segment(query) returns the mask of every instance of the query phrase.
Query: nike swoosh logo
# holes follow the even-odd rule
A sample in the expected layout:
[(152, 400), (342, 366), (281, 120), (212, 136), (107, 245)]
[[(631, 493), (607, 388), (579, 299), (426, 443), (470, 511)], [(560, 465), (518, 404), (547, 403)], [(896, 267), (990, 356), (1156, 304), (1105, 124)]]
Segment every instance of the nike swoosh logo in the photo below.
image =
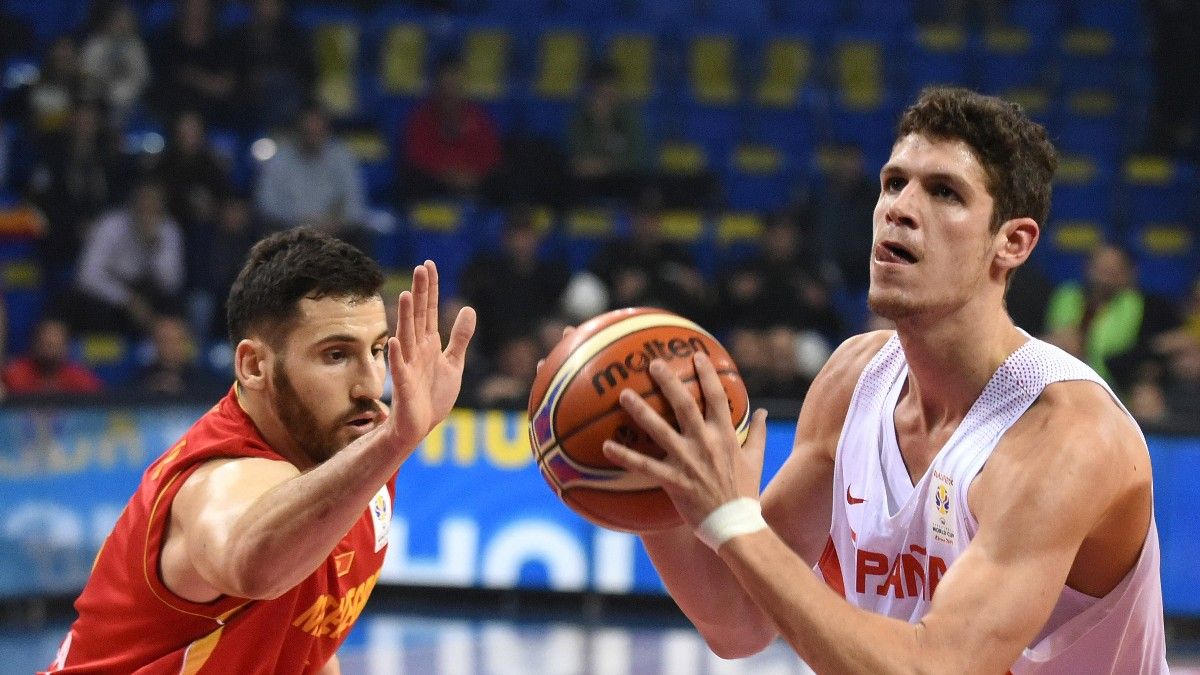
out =
[(852, 496), (850, 491), (850, 487), (848, 485), (846, 492), (846, 500), (848, 504), (853, 505), (864, 503), (866, 500), (863, 498), (857, 498)]

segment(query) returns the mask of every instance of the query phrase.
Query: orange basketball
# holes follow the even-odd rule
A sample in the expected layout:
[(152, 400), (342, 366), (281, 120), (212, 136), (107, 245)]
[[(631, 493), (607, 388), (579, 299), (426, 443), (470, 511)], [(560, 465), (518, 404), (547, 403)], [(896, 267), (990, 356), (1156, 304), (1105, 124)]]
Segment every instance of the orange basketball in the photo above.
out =
[(541, 473), (565, 504), (592, 523), (613, 529), (638, 532), (667, 529), (683, 522), (665, 492), (645, 477), (624, 471), (607, 460), (601, 451), (603, 440), (612, 439), (646, 454), (661, 458), (664, 453), (617, 403), (620, 391), (626, 388), (636, 391), (654, 408), (674, 423), (674, 415), (647, 371), (651, 360), (659, 359), (675, 370), (703, 406), (692, 357), (697, 351), (708, 354), (724, 386), (739, 439), (744, 442), (750, 419), (748, 395), (737, 369), (729, 354), (711, 334), (684, 317), (655, 308), (631, 308), (612, 311), (585, 322), (551, 351), (533, 383), (529, 402), (530, 442)]

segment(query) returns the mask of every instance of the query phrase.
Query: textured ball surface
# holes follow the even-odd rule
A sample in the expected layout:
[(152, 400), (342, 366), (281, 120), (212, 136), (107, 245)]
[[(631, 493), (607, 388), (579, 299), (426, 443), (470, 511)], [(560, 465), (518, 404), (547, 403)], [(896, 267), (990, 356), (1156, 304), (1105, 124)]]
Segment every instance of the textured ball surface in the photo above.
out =
[(531, 446), (542, 474), (564, 503), (589, 521), (612, 529), (639, 532), (667, 529), (683, 522), (665, 493), (648, 478), (627, 472), (608, 461), (602, 453), (603, 440), (612, 439), (651, 456), (662, 457), (664, 453), (619, 405), (618, 396), (623, 389), (632, 389), (674, 424), (674, 415), (647, 371), (651, 360), (662, 360), (679, 375), (703, 409), (703, 402), (692, 358), (698, 351), (707, 354), (718, 373), (726, 393), (739, 439), (744, 442), (750, 419), (748, 396), (733, 360), (716, 339), (698, 325), (679, 315), (655, 308), (632, 308), (612, 311), (585, 322), (551, 351), (533, 383), (529, 404)]

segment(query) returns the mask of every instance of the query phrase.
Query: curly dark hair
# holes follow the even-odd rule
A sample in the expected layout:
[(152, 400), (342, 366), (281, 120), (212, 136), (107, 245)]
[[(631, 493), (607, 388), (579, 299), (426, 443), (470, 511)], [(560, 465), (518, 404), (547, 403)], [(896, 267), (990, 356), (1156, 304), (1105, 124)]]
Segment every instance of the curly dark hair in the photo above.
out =
[(995, 201), (991, 229), (994, 234), (1005, 221), (1020, 217), (1029, 217), (1044, 226), (1050, 208), (1052, 179), (1058, 163), (1057, 153), (1044, 127), (1028, 118), (1020, 105), (960, 88), (926, 87), (915, 103), (905, 111), (899, 123), (897, 140), (913, 133), (937, 138), (962, 140), (973, 149), (987, 177), (987, 188)]
[(260, 334), (275, 345), (286, 334), (288, 325), (297, 316), (299, 299), (331, 297), (359, 300), (376, 296), (383, 282), (383, 274), (376, 262), (357, 248), (331, 236), (308, 228), (296, 228), (270, 235), (255, 244), (231, 289), (227, 303), (227, 323), (230, 340), (234, 344), (254, 333)]

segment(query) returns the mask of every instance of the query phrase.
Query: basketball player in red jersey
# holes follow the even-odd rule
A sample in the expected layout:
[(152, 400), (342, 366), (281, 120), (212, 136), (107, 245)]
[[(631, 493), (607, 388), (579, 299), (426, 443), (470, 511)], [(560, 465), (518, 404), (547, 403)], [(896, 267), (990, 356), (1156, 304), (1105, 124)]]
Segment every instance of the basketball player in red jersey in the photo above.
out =
[(653, 363), (650, 370), (679, 422), (679, 432), (635, 394), (625, 391), (620, 403), (667, 453), (660, 461), (607, 441), (605, 455), (626, 469), (651, 475), (667, 490), (687, 525), (641, 536), (669, 591), (718, 655), (731, 658), (755, 653), (780, 634), (817, 673), (1166, 673), (1149, 455), (1139, 429), (1105, 385), (1085, 365), (1014, 327), (1004, 307), (1007, 277), (1032, 254), (1049, 209), (1050, 182), (1058, 160), (1043, 130), (1012, 104), (962, 90), (932, 88), (905, 113), (889, 159), (881, 172), (881, 190), (873, 218), (869, 303), (875, 312), (896, 322), (896, 331), (855, 336), (839, 348), (816, 379), (800, 412), (792, 455), (759, 496), (766, 415), (757, 412), (746, 444), (738, 447), (724, 394), (708, 359), (696, 354), (704, 410), (670, 369)]
[[(228, 299), (229, 330), (235, 349), (236, 382), (230, 392), (150, 467), (100, 552), (90, 579), (75, 605), (79, 614), (48, 671), (70, 673), (339, 673), (336, 651), (362, 610), (377, 579), (386, 549), (396, 471), (429, 431), (449, 413), (459, 391), (466, 349), (476, 324), (473, 309), (460, 311), (444, 351), (438, 331), (438, 277), (435, 265), (428, 261), (415, 269), (411, 291), (400, 294), (396, 333), (389, 338), (380, 288), (383, 274), (371, 259), (349, 245), (313, 230), (297, 229), (269, 236), (254, 247)], [(395, 385), (390, 410), (379, 401), (388, 369)]]

